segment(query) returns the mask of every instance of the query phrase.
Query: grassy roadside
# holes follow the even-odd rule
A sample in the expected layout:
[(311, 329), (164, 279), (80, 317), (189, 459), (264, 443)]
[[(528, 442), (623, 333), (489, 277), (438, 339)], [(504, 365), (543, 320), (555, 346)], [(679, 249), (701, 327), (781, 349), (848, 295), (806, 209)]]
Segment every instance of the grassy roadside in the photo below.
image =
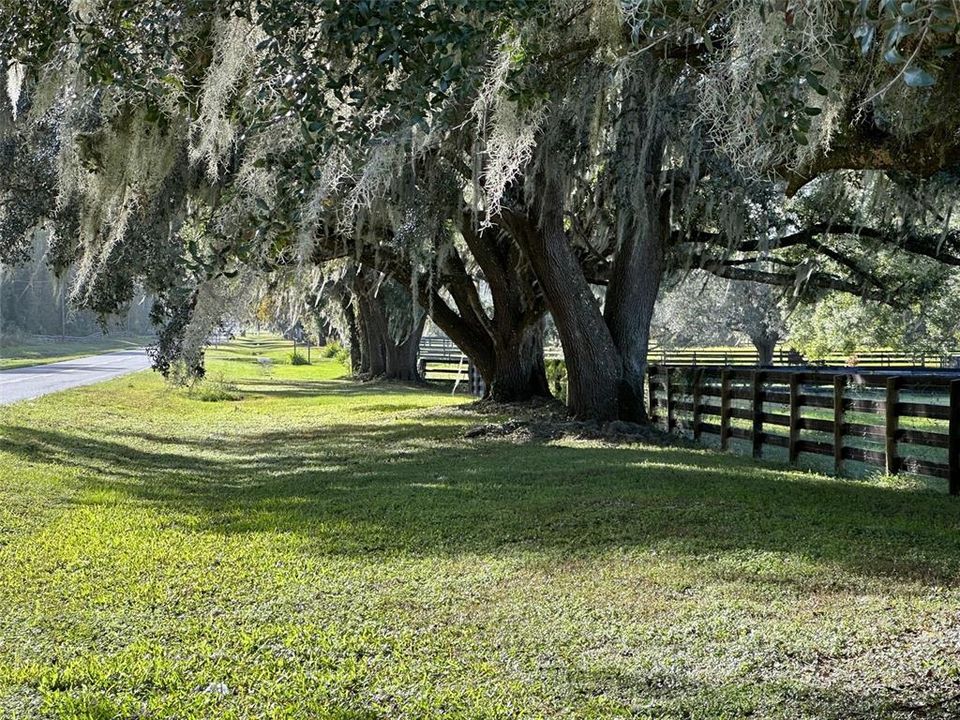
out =
[(0, 370), (47, 364), (122, 349), (140, 347), (152, 341), (151, 337), (112, 337), (108, 335), (90, 340), (68, 340), (61, 342), (24, 342), (10, 345), (0, 344)]
[(350, 383), (332, 361), (297, 368), (283, 362), (289, 347), (250, 339), (212, 352), (208, 382), (224, 393), (171, 391), (148, 372), (0, 410), (0, 718), (339, 718), (877, 718), (956, 717), (959, 687), (960, 517), (956, 500), (885, 480), (843, 481), (694, 449), (647, 446), (614, 447), (580, 441), (520, 445), (491, 439), (464, 440), (463, 429), (484, 420), (458, 409), (460, 400), (430, 389)]

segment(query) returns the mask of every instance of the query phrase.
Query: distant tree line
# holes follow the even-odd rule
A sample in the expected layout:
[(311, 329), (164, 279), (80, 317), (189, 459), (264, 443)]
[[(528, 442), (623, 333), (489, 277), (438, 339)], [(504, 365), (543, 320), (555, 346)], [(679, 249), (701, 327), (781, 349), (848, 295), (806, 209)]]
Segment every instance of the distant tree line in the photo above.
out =
[(51, 270), (46, 261), (47, 240), (41, 233), (35, 237), (29, 257), (18, 265), (0, 268), (0, 339), (18, 339), (22, 336), (39, 335), (83, 337), (109, 332), (143, 335), (151, 334), (154, 329), (149, 316), (152, 304), (147, 296), (136, 298), (123, 313), (104, 318), (91, 311), (76, 307), (70, 300), (71, 277), (69, 272), (59, 277)]

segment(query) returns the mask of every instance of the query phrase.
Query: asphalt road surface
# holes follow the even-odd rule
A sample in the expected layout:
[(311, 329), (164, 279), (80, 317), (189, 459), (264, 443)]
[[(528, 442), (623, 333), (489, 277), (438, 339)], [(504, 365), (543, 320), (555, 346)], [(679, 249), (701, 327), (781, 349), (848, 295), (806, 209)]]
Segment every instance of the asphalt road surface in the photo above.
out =
[(108, 353), (49, 364), (0, 371), (0, 405), (13, 403), (81, 386), (93, 384), (149, 368), (151, 362), (142, 348)]

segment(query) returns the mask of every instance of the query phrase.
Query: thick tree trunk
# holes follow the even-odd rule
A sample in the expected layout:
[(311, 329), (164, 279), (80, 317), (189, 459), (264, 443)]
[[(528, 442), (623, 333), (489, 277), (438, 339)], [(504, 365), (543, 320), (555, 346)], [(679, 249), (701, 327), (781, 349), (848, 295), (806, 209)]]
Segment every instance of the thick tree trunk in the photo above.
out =
[(651, 116), (649, 95), (656, 94), (655, 87), (649, 85), (642, 70), (636, 67), (628, 76), (624, 89), (623, 107), (617, 133), (617, 162), (628, 164), (614, 171), (620, 176), (617, 185), (617, 229), (618, 249), (613, 261), (604, 310), (604, 317), (618, 352), (622, 370), (618, 394), (620, 419), (646, 424), (645, 379), (650, 337), (650, 327), (665, 266), (665, 256), (670, 233), (670, 213), (673, 190), (664, 180), (662, 169), (665, 150), (662, 129), (656, 125), (658, 118)]
[(408, 336), (400, 343), (388, 337), (386, 356), (386, 370), (385, 375), (386, 379), (408, 382), (417, 382), (421, 380), (417, 366), (419, 346), (426, 320), (426, 315), (420, 312), (420, 319), (411, 330)]
[(513, 217), (514, 235), (521, 243), (541, 285), (547, 305), (558, 329), (568, 371), (568, 405), (575, 417), (602, 420), (617, 419), (619, 414), (619, 388), (621, 373), (621, 360), (598, 304), (567, 238), (563, 225), (561, 190), (553, 179), (547, 181), (541, 202), (539, 226), (525, 217)]
[(779, 340), (779, 336), (763, 334), (750, 337), (759, 355), (759, 365), (763, 367), (768, 367), (773, 366), (776, 345)]
[(663, 274), (667, 233), (669, 229), (665, 210), (651, 203), (657, 216), (648, 221), (642, 221), (639, 228), (624, 228), (619, 251), (614, 261), (605, 304), (605, 318), (618, 352), (622, 370), (618, 393), (620, 404), (619, 419), (646, 424), (645, 379), (650, 337), (650, 327)]
[(351, 368), (351, 372), (355, 375), (362, 373), (363, 344), (357, 318), (350, 293), (341, 287), (337, 296), (347, 327), (347, 340), (349, 344)]
[(419, 345), (427, 315), (417, 308), (393, 308), (402, 312), (413, 312), (416, 320), (406, 337), (398, 341), (390, 330), (390, 312), (379, 272), (363, 266), (355, 277), (354, 286), (364, 338), (365, 375), (408, 382), (416, 382), (420, 380), (417, 364)]
[(494, 314), (487, 328), (493, 342), (494, 364), (492, 377), (486, 377), (487, 395), (498, 402), (521, 402), (536, 397), (551, 397), (543, 356), (543, 319), (545, 308), (542, 296), (535, 287), (535, 278), (529, 264), (520, 251), (518, 244), (499, 228), (487, 228), (478, 230), (473, 227), (474, 217), (466, 215), (463, 222), (463, 236), (488, 285), (493, 300)]
[[(534, 278), (516, 246), (494, 229), (482, 234), (467, 229), (464, 234), (479, 244), (470, 247), (490, 286), (494, 302), (493, 318), (488, 317), (473, 277), (467, 270), (462, 258), (455, 253), (445, 256), (436, 273), (455, 308), (440, 294), (437, 286), (413, 282), (413, 271), (407, 259), (384, 248), (368, 245), (360, 247), (360, 258), (368, 270), (385, 273), (403, 287), (417, 287), (419, 305), (428, 311), (432, 320), (469, 358), (484, 379), (490, 395), (504, 402), (525, 400), (535, 396), (549, 396), (542, 351), (542, 330), (538, 327), (545, 311), (542, 299), (534, 286)], [(368, 332), (370, 308), (360, 302), (364, 289), (373, 287), (368, 278), (367, 284), (353, 282), (353, 289), (358, 304), (358, 321), (363, 337), (375, 335), (376, 325)], [(325, 244), (319, 243), (314, 256), (318, 263), (342, 256), (342, 243)], [(417, 348), (411, 343), (406, 346), (407, 357), (412, 358), (406, 367), (415, 369)], [(365, 373), (373, 373), (373, 363), (366, 360), (370, 343), (363, 341)], [(396, 363), (390, 359), (391, 369)]]
[[(362, 261), (370, 266), (390, 275), (400, 284), (406, 287), (416, 284), (419, 304), (427, 310), (431, 319), (471, 360), (489, 385), (492, 380), (495, 360), (492, 341), (482, 320), (478, 317), (473, 303), (456, 306), (460, 312), (455, 311), (439, 293), (438, 288), (422, 282), (414, 284), (413, 272), (407, 260), (401, 256), (391, 255), (386, 251), (365, 245), (362, 249)], [(463, 294), (458, 292), (454, 295), (455, 301)]]
[(496, 361), (494, 374), (488, 390), (489, 396), (497, 402), (521, 402), (536, 397), (551, 397), (544, 362), (542, 321), (532, 326), (511, 335), (507, 338), (494, 340)]
[(356, 309), (356, 313), (359, 343), (358, 350), (358, 364), (355, 373), (360, 376), (369, 376), (372, 364), (369, 335), (370, 331), (367, 325), (367, 319), (360, 302), (359, 296), (357, 296)]
[(361, 293), (358, 297), (358, 304), (364, 338), (364, 361), (363, 374), (373, 377), (379, 377), (385, 375), (387, 370), (387, 355), (386, 348), (389, 341), (389, 332), (385, 316), (375, 300)]

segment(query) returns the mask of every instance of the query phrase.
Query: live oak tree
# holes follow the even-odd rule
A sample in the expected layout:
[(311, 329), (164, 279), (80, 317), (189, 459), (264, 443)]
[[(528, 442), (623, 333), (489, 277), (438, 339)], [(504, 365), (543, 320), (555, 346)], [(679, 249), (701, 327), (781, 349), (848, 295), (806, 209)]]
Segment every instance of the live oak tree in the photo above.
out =
[[(286, 31), (298, 25), (289, 14), (311, 10), (306, 4), (170, 3), (145, 8), (133, 3), (92, 4), (71, 17), (58, 3), (39, 4), (20, 32), (5, 37), (28, 102), (35, 95), (62, 93), (66, 96), (51, 119), (63, 128), (54, 150), (54, 174), (69, 179), (71, 164), (86, 169), (77, 203), (67, 202), (70, 189), (54, 188), (46, 197), (49, 206), (68, 207), (87, 233), (75, 233), (63, 223), (64, 257), (82, 262), (84, 282), (98, 282), (107, 259), (127, 277), (149, 282), (166, 295), (157, 308), (172, 330), (162, 336), (174, 350), (204, 294), (197, 287), (247, 266), (270, 271), (307, 257), (323, 259), (329, 250), (310, 248), (318, 208), (339, 193), (351, 202), (339, 211), (338, 232), (350, 253), (378, 272), (397, 277), (476, 359), (495, 396), (511, 400), (545, 392), (538, 324), (544, 311), (522, 262), (495, 232), (463, 227), (465, 241), (484, 236), (480, 260), (456, 258), (450, 231), (431, 257), (416, 257), (419, 247), (392, 244), (377, 233), (400, 234), (390, 221), (371, 236), (357, 210), (370, 214), (370, 198), (353, 188), (363, 184), (373, 138), (354, 134), (350, 153), (340, 152), (346, 132), (325, 132), (316, 117), (331, 109), (348, 119), (370, 119), (344, 98), (329, 103), (329, 92), (337, 96), (342, 75), (315, 84), (325, 65), (349, 69), (351, 48), (336, 40), (305, 83), (303, 74), (291, 75), (284, 63), (292, 56), (275, 53), (279, 37), (297, 42), (325, 23), (299, 23), (300, 34)], [(477, 304), (476, 274), (466, 268), (479, 266), (483, 281), (491, 287), (495, 308), (491, 318)], [(136, 247), (162, 248), (181, 256), (151, 265), (148, 258), (116, 256)], [(326, 87), (322, 102), (311, 105), (290, 96), (299, 86)], [(168, 232), (136, 244), (131, 227), (161, 227), (165, 219)], [(104, 296), (98, 307), (104, 311), (123, 300), (122, 293)], [(329, 158), (346, 155), (360, 160), (339, 168)], [(199, 236), (186, 240), (179, 228), (190, 222)], [(108, 236), (102, 229), (105, 216), (118, 219)], [(75, 299), (86, 303), (97, 295), (77, 289)], [(96, 90), (85, 96), (71, 91), (70, 83)], [(75, 127), (77, 116), (93, 116), (91, 126)], [(142, 222), (150, 205), (158, 209), (156, 221)], [(146, 153), (167, 159), (150, 166), (143, 162)], [(445, 223), (463, 216), (463, 208), (454, 207)], [(152, 275), (154, 268), (167, 269), (165, 280)], [(126, 156), (116, 150), (126, 144), (134, 147)], [(349, 8), (330, 27), (348, 20)], [(67, 78), (61, 87), (50, 78)], [(330, 169), (344, 176), (323, 176)]]
[(726, 345), (740, 341), (745, 336), (757, 350), (760, 364), (766, 366), (773, 365), (776, 345), (787, 336), (787, 319), (790, 308), (790, 295), (768, 284), (724, 279), (702, 271), (694, 271), (667, 285), (659, 298), (652, 326), (652, 335), (662, 344), (668, 346), (699, 346)]
[(700, 111), (718, 147), (742, 166), (759, 173), (773, 173), (787, 181), (790, 194), (821, 174), (841, 169), (877, 169), (926, 178), (955, 165), (960, 158), (960, 143), (956, 131), (956, 116), (960, 101), (960, 85), (956, 82), (960, 68), (960, 18), (956, 4), (948, 0), (909, 2), (901, 0), (828, 0), (812, 2), (729, 0), (681, 3), (649, 0), (624, 4), (633, 42), (665, 56), (681, 56), (699, 79)]
[[(239, 266), (265, 269), (317, 252), (320, 257), (351, 257), (407, 288), (506, 396), (531, 394), (539, 384), (536, 330), (544, 305), (555, 320), (568, 359), (571, 408), (578, 416), (643, 420), (643, 384), (650, 321), (663, 272), (683, 254), (687, 262), (724, 276), (807, 285), (846, 284), (798, 252), (820, 253), (837, 266), (842, 255), (818, 239), (824, 232), (783, 225), (764, 236), (744, 184), (788, 179), (791, 193), (818, 175), (841, 168), (876, 168), (923, 176), (950, 165), (949, 143), (939, 153), (917, 153), (929, 131), (949, 127), (949, 119), (937, 119), (921, 86), (950, 75), (950, 57), (934, 68), (932, 42), (947, 21), (945, 2), (911, 16), (902, 3), (460, 2), (435, 3), (167, 2), (89, 4), (72, 17), (61, 3), (45, 0), (2, 36), (0, 50), (28, 101), (55, 71), (75, 84), (53, 121), (71, 130), (57, 149), (84, 172), (53, 174), (80, 179), (54, 205), (66, 218), (80, 218), (81, 268), (96, 269), (108, 255), (126, 251), (135, 259), (111, 265), (167, 289), (170, 321), (191, 313), (202, 295), (194, 286), (240, 271)], [(411, 194), (421, 188), (417, 176), (403, 178), (400, 186), (378, 181), (400, 165), (416, 170), (431, 158), (453, 179), (452, 199), (436, 203), (414, 243), (402, 234)], [(735, 254), (774, 245), (785, 251), (779, 273), (746, 266)], [(506, 278), (504, 285), (520, 294), (494, 294), (494, 313), (479, 312), (476, 279)], [(930, 251), (929, 238), (905, 226), (902, 243)], [(183, 252), (183, 223), (201, 229), (204, 240)], [(316, 217), (333, 214), (335, 233), (316, 233)], [(133, 242), (130, 228), (150, 228), (152, 242)], [(886, 57), (901, 47), (909, 53), (899, 68)], [(607, 285), (603, 308), (594, 297), (594, 283)], [(898, 6), (905, 21), (891, 23), (889, 6)], [(427, 200), (449, 197), (433, 186)], [(846, 238), (868, 238), (868, 233), (842, 232)]]

